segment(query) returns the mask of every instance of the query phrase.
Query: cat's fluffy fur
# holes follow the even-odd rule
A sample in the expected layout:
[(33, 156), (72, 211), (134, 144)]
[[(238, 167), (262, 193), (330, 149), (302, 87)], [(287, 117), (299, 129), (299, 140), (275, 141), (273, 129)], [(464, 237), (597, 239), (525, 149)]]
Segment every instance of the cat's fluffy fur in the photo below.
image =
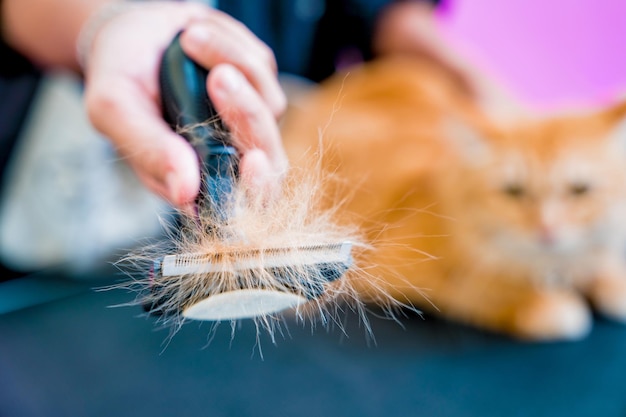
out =
[[(626, 104), (594, 112), (554, 116), (544, 119), (526, 118), (514, 123), (493, 123), (476, 101), (462, 92), (444, 71), (427, 63), (402, 58), (369, 64), (345, 74), (338, 74), (306, 97), (299, 108), (287, 115), (282, 134), (293, 165), (304, 165), (320, 149), (324, 171), (344, 180), (344, 185), (326, 189), (328, 205), (347, 193), (350, 197), (339, 214), (347, 223), (358, 219), (375, 250), (359, 263), (381, 278), (387, 290), (399, 299), (462, 322), (532, 340), (579, 338), (587, 333), (591, 325), (590, 304), (607, 316), (626, 323), (626, 122)], [(367, 278), (354, 283), (364, 295), (371, 290)]]

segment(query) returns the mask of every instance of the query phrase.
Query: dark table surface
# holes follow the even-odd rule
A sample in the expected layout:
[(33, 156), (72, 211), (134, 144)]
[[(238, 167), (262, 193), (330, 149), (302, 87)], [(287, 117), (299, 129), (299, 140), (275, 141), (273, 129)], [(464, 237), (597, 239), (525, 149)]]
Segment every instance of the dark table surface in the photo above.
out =
[[(261, 356), (254, 325), (243, 320), (232, 335), (230, 325), (220, 324), (209, 343), (210, 326), (206, 323), (187, 323), (167, 344), (169, 331), (156, 328), (153, 319), (141, 317), (139, 307), (109, 307), (132, 300), (134, 295), (121, 291), (96, 292), (91, 289), (101, 282), (68, 281), (58, 275), (43, 275), (0, 283), (0, 309), (20, 297), (31, 301), (5, 309), (0, 315), (0, 417), (39, 416), (487, 416), (626, 416), (626, 327), (597, 319), (591, 336), (580, 342), (541, 344), (521, 343), (431, 318), (412, 315), (398, 322), (369, 316), (376, 342), (369, 339), (356, 316), (346, 312), (346, 330), (305, 327), (287, 319), (287, 330), (273, 342), (263, 333), (260, 339)], [(44, 293), (50, 296), (32, 297), (32, 293)]]

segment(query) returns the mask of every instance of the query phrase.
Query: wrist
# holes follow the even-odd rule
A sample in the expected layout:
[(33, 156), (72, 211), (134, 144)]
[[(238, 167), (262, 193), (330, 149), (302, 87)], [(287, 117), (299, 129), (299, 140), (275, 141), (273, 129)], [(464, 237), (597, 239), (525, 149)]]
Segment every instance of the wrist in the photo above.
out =
[(98, 8), (94, 10), (92, 14), (84, 21), (76, 37), (75, 46), (75, 60), (78, 67), (84, 72), (87, 67), (89, 55), (96, 38), (100, 32), (106, 25), (117, 17), (129, 11), (136, 9), (140, 5), (127, 1), (121, 1), (110, 1), (103, 4)]

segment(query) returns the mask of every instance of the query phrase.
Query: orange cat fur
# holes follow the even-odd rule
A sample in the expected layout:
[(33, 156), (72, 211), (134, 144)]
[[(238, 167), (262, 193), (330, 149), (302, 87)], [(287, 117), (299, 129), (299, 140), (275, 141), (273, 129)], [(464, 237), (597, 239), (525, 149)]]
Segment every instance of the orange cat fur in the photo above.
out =
[(571, 339), (583, 337), (591, 328), (591, 315), (587, 300), (601, 313), (626, 323), (626, 104), (595, 112), (551, 116), (542, 120), (526, 118), (506, 123), (493, 123), (475, 100), (465, 95), (445, 72), (424, 62), (397, 59), (374, 63), (335, 76), (302, 100), (300, 106), (287, 115), (283, 130), (285, 143), (293, 165), (307, 166), (319, 149), (321, 170), (344, 181), (343, 185), (327, 186), (328, 205), (347, 195), (339, 214), (341, 222), (359, 222), (374, 250), (358, 261), (372, 276), (355, 283), (364, 296), (373, 295), (380, 285), (397, 299), (462, 322), (532, 340)]

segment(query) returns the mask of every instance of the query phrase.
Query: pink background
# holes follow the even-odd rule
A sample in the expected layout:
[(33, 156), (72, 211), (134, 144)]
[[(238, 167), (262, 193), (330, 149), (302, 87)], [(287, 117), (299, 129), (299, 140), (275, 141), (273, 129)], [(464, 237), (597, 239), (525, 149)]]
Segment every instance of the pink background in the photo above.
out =
[(440, 11), (440, 20), (445, 31), (468, 52), (469, 56), (481, 63), (516, 92), (519, 97), (539, 107), (555, 107), (564, 105), (596, 103), (614, 99), (616, 95), (626, 93), (626, 0), (447, 0)]

